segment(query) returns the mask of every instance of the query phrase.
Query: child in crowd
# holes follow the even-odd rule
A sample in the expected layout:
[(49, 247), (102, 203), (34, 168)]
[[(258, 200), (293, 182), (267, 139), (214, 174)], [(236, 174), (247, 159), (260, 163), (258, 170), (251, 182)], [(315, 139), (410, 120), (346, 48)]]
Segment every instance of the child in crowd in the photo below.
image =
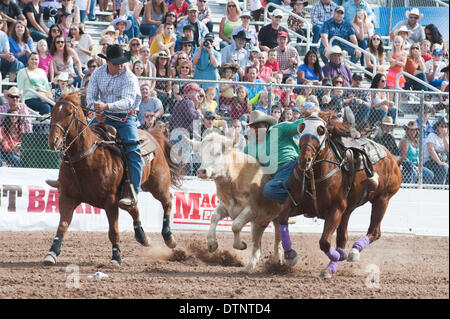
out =
[[(388, 71), (386, 84), (388, 87), (395, 88), (396, 86), (396, 79), (398, 74), (403, 71), (405, 64), (406, 64), (407, 56), (404, 50), (404, 42), (403, 38), (397, 35), (394, 39), (393, 46), (393, 51), (389, 52), (388, 59), (390, 66)], [(406, 78), (401, 74), (399, 81), (399, 87), (402, 88), (405, 86)]]
[(269, 67), (271, 68), (273, 72), (279, 72), (279, 67), (277, 59), (277, 51), (274, 49), (272, 49), (268, 51), (268, 59), (266, 62), (265, 66)]
[(248, 92), (247, 88), (241, 85), (239, 85), (236, 89), (236, 95), (233, 100), (231, 111), (231, 115), (233, 119), (238, 119), (242, 117), (244, 115), (248, 116), (252, 110), (252, 105), (249, 100)]
[[(285, 90), (281, 98), (281, 104), (284, 109), (294, 107), (296, 104), (296, 100), (298, 95), (294, 92), (294, 86), (288, 86), (290, 87), (285, 87)], [(295, 79), (292, 77), (290, 77), (286, 79), (286, 84), (295, 85), (297, 84)]]
[(428, 40), (424, 40), (420, 43), (421, 55), (422, 57), (425, 61), (426, 62), (432, 59), (431, 51), (430, 50), (431, 42)]
[(47, 42), (44, 38), (38, 41), (37, 46), (37, 52), (39, 56), (39, 63), (38, 67), (44, 70), (47, 76), (48, 78), (50, 73), (50, 69), (52, 68), (52, 64), (51, 62), (53, 58), (52, 55), (49, 54)]
[(118, 44), (122, 45), (123, 44), (128, 44), (129, 39), (127, 35), (124, 33), (127, 31), (131, 28), (132, 24), (132, 22), (125, 17), (123, 16), (124, 17), (119, 17), (113, 21), (112, 20), (111, 24), (119, 33), (116, 39)]
[(283, 121), (286, 122), (292, 122), (293, 117), (293, 113), (292, 108), (286, 108), (283, 113)]
[(204, 111), (203, 113), (207, 111), (211, 111), (215, 113), (215, 112), (217, 108), (217, 103), (215, 99), (216, 97), (216, 88), (212, 86), (210, 87), (208, 87), (205, 92), (205, 104), (206, 110), (201, 110)]
[[(221, 116), (230, 116), (235, 93), (235, 84), (220, 84), (219, 109)], [(236, 73), (238, 68), (236, 65), (228, 63), (224, 63), (220, 69), (219, 73), (221, 77), (221, 81), (228, 82), (232, 81)]]
[(273, 103), (269, 103), (268, 91), (266, 90), (262, 90), (259, 94), (258, 100), (256, 106), (255, 105), (255, 110), (257, 110), (269, 115), (269, 106)]
[[(300, 90), (300, 94), (297, 96), (296, 101), (296, 106), (300, 108), (309, 98), (309, 97), (313, 95), (314, 91), (314, 89), (305, 87)], [(311, 81), (306, 81), (302, 84), (305, 85), (313, 85), (313, 82)]]
[(54, 94), (54, 100), (57, 101), (62, 94), (66, 92), (71, 92), (73, 88), (69, 85), (69, 74), (66, 72), (62, 72), (56, 76), (53, 81), (54, 85), (55, 85)]
[(196, 47), (194, 47), (194, 26), (190, 24), (188, 24), (183, 27), (183, 36), (178, 38), (176, 41), (175, 46), (175, 52), (177, 52), (181, 50), (182, 48), (182, 43), (185, 42), (192, 41), (192, 43), (194, 50), (193, 49), (191, 53), (193, 53), (196, 49)]
[[(304, 27), (304, 22), (301, 20), (291, 15), (290, 15), (287, 21), (288, 27), (290, 29), (302, 36), (306, 37), (306, 33), (307, 31)], [(293, 0), (289, 2), (291, 3), (290, 4), (293, 8), (292, 12), (301, 17), (306, 19), (306, 14), (303, 10), (304, 7), (308, 5), (308, 1)], [(297, 43), (301, 42), (301, 40), (297, 38)]]

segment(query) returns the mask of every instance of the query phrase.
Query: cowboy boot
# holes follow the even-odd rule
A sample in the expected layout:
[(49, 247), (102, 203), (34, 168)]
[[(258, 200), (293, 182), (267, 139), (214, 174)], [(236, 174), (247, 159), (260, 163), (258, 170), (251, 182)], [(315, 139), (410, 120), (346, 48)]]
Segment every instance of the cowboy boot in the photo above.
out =
[(55, 180), (47, 179), (45, 182), (50, 186), (56, 188), (60, 189), (59, 188), (59, 180)]
[(367, 187), (367, 191), (369, 192), (373, 191), (377, 189), (379, 183), (378, 180), (379, 176), (377, 173), (373, 173), (375, 174), (371, 177), (369, 177), (361, 183)]
[[(122, 209), (127, 210), (132, 208), (137, 205), (137, 197), (134, 188), (132, 184), (129, 184), (129, 188), (130, 192), (124, 191), (122, 194), (121, 198), (118, 203), (118, 206)], [(126, 187), (123, 188), (126, 189)]]

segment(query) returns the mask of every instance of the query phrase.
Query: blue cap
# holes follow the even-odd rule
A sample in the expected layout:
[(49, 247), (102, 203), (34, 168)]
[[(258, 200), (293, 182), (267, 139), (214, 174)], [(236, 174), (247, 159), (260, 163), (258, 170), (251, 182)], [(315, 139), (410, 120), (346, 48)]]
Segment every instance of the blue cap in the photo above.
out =
[(444, 55), (443, 54), (443, 53), (442, 49), (438, 48), (437, 48), (433, 50), (432, 54)]
[(302, 106), (305, 110), (309, 110), (311, 107), (315, 106), (315, 103), (311, 102), (312, 101), (309, 101), (305, 102)]
[(296, 112), (300, 113), (301, 112), (298, 107), (293, 107), (292, 110), (294, 112)]

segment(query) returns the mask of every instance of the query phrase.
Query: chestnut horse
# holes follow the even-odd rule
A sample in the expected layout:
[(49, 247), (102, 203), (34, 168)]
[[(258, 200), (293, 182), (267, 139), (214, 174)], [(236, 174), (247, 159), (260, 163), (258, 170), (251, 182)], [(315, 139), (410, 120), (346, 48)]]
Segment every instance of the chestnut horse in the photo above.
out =
[[(386, 149), (386, 156), (373, 165), (373, 170), (378, 176), (378, 185), (367, 191), (363, 181), (367, 178), (364, 170), (355, 171), (353, 175), (344, 173), (341, 169), (341, 165), (330, 148), (329, 139), (333, 137), (350, 135), (349, 127), (345, 124), (338, 121), (336, 117), (324, 112), (310, 114), (306, 117), (304, 122), (299, 125), (300, 138), (299, 142), (300, 152), (298, 160), (290, 179), (290, 196), (286, 201), (279, 217), (281, 237), (287, 265), (294, 266), (298, 259), (297, 253), (293, 250), (289, 235), (288, 224), (289, 217), (304, 214), (308, 217), (317, 217), (325, 220), (322, 235), (319, 242), (320, 248), (329, 258), (330, 262), (325, 270), (321, 272), (321, 277), (330, 278), (337, 270), (338, 262), (347, 259), (345, 249), (348, 239), (347, 228), (351, 212), (357, 207), (362, 205), (368, 201), (372, 203), (371, 220), (367, 235), (356, 242), (353, 246), (348, 256), (348, 261), (359, 261), (359, 252), (381, 236), (380, 225), (386, 211), (390, 199), (399, 190), (401, 182), (401, 172), (399, 166), (400, 158), (396, 159)], [(336, 250), (331, 247), (332, 234), (337, 230)]]
[[(80, 203), (84, 202), (96, 207), (105, 209), (109, 224), (109, 238), (113, 246), (112, 264), (121, 265), (121, 260), (119, 244), (120, 240), (118, 226), (120, 188), (124, 175), (124, 170), (120, 153), (97, 136), (90, 128), (80, 103), (81, 93), (75, 92), (62, 95), (51, 111), (51, 118), (48, 142), (50, 149), (60, 151), (63, 160), (59, 172), (59, 199), (60, 221), (53, 244), (44, 259), (44, 264), (51, 265), (56, 264), (56, 257), (60, 254), (62, 240), (71, 222), (74, 210)], [(155, 198), (161, 202), (164, 212), (162, 234), (167, 246), (173, 248), (177, 245), (170, 229), (170, 217), (172, 206), (171, 194), (169, 189), (171, 185), (178, 186), (181, 180), (181, 173), (170, 158), (170, 144), (159, 129), (154, 129), (150, 133), (140, 130), (140, 138), (153, 139), (157, 147), (155, 151), (153, 160), (143, 168), (141, 187), (143, 191), (152, 193)], [(132, 215), (136, 241), (145, 246), (149, 246), (148, 239), (141, 225), (138, 208), (135, 206), (127, 211)]]

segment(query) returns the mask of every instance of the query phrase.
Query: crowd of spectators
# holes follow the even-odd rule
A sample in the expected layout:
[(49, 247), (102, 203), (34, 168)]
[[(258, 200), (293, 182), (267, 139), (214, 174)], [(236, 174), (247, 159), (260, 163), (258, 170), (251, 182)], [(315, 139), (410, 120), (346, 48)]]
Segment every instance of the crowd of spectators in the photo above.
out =
[[(10, 82), (17, 82), (17, 91), (27, 107), (43, 115), (50, 112), (51, 106), (41, 95), (55, 100), (65, 91), (83, 88), (96, 68), (105, 62), (96, 53), (105, 52), (107, 45), (117, 43), (129, 52), (130, 61), (126, 66), (140, 78), (142, 102), (139, 118), (142, 128), (160, 127), (168, 133), (175, 128), (185, 128), (192, 137), (195, 129), (191, 121), (199, 119), (201, 128), (213, 128), (225, 134), (231, 132), (245, 136), (249, 113), (255, 109), (274, 116), (280, 121), (294, 121), (306, 111), (314, 109), (329, 110), (360, 131), (360, 135), (384, 141), (395, 152), (390, 135), (397, 122), (398, 108), (389, 92), (360, 90), (364, 87), (379, 89), (395, 88), (397, 83), (406, 90), (429, 90), (424, 84), (399, 74), (404, 71), (442, 91), (448, 91), (448, 52), (445, 40), (435, 25), (421, 25), (423, 15), (417, 7), (406, 12), (406, 19), (396, 24), (387, 40), (375, 31), (375, 13), (365, 0), (318, 0), (311, 7), (307, 16), (308, 1), (290, 0), (251, 0), (244, 2), (228, 0), (215, 35), (208, 0), (134, 0), (98, 1), (98, 9), (114, 11), (114, 19), (103, 31), (97, 45), (85, 31), (85, 19), (94, 20), (95, 0), (54, 0), (50, 1), (28, 0), (0, 0), (0, 68), (4, 79), (7, 75)], [(417, 146), (412, 126), (408, 126), (397, 153), (407, 160)], [(427, 144), (424, 158), (431, 173), (441, 174), (447, 166), (441, 165), (436, 154)], [(433, 135), (430, 143), (448, 152), (441, 139), (448, 140), (440, 126), (433, 123), (428, 128)], [(261, 20), (267, 2), (273, 2), (292, 12), (295, 16), (278, 9), (270, 10), (270, 23), (260, 26), (250, 23)], [(313, 47), (301, 58), (296, 44), (304, 42), (307, 36), (306, 19), (312, 24), (311, 36)], [(18, 109), (10, 99), (15, 94), (6, 94), (3, 110)], [(299, 88), (296, 84), (333, 86), (328, 89)], [(414, 183), (414, 160), (411, 165), (403, 169)], [(363, 67), (367, 72), (353, 72), (347, 60)], [(336, 41), (329, 43), (335, 35), (349, 42)], [(441, 109), (448, 108), (448, 103), (440, 100)], [(213, 81), (193, 83), (191, 79)], [(152, 82), (144, 77), (161, 78)], [(31, 93), (28, 88), (35, 89), (40, 95)], [(366, 55), (364, 51), (371, 53), (376, 61)], [(356, 90), (342, 90), (344, 86)], [(443, 182), (433, 177), (430, 181)], [(28, 125), (24, 117), (23, 128)]]

